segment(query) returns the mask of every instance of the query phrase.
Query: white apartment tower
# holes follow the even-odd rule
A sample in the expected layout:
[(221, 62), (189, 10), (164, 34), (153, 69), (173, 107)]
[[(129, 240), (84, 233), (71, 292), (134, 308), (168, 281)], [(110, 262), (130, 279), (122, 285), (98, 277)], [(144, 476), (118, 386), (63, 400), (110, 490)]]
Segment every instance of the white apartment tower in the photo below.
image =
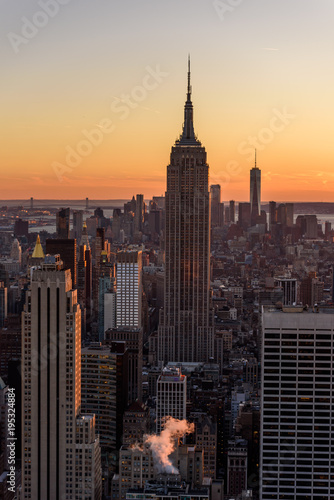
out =
[(262, 392), (261, 431), (260, 498), (264, 500), (284, 498), (298, 500), (328, 500), (334, 498), (334, 416), (333, 412), (334, 392), (334, 369), (333, 360), (334, 338), (334, 308), (321, 308), (305, 310), (301, 307), (285, 307), (278, 309), (271, 306), (264, 306), (262, 315), (263, 327), (262, 360)]
[(157, 433), (159, 434), (163, 428), (163, 418), (169, 416), (181, 420), (186, 419), (187, 376), (182, 375), (180, 368), (176, 367), (165, 367), (162, 372), (157, 381), (156, 424)]
[[(59, 255), (47, 256), (42, 267), (33, 271), (30, 288), (27, 293), (25, 309), (22, 316), (22, 498), (34, 500), (50, 500), (80, 498), (101, 499), (101, 480), (99, 440), (94, 435), (95, 420), (92, 416), (80, 416), (81, 396), (81, 314), (77, 299), (77, 290), (72, 290), (71, 270), (63, 270)], [(82, 441), (79, 423), (88, 418), (93, 418), (90, 422), (91, 434)], [(80, 459), (76, 456), (87, 449), (87, 455)]]
[(116, 277), (117, 290), (116, 307), (116, 324), (117, 328), (141, 328), (142, 318), (142, 251), (134, 250), (117, 252)]

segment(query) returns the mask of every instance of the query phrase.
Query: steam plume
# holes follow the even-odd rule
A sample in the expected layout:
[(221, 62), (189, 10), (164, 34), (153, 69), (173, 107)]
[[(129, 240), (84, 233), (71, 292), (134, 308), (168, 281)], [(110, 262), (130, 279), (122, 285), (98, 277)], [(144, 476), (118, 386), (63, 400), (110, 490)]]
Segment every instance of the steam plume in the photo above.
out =
[(187, 434), (194, 432), (194, 424), (190, 423), (186, 420), (178, 420), (169, 416), (164, 418), (163, 430), (161, 431), (160, 435), (144, 435), (144, 443), (150, 446), (157, 471), (161, 473), (178, 474), (178, 470), (172, 463), (169, 456), (176, 448), (175, 438), (180, 438)]

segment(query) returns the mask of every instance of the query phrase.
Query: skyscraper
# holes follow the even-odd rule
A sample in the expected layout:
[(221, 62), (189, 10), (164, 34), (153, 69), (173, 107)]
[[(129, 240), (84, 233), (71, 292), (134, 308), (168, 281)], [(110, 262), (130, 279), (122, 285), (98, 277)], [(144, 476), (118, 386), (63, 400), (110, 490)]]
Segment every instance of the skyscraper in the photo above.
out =
[(171, 367), (165, 367), (162, 372), (157, 381), (157, 391), (156, 414), (156, 429), (159, 435), (163, 427), (163, 418), (170, 416), (177, 419), (182, 420), (186, 418), (187, 386), (187, 377), (181, 373), (181, 369), (173, 366)]
[(251, 215), (251, 224), (252, 226), (257, 223), (257, 219), (261, 214), (261, 170), (257, 167), (256, 154), (255, 150), (255, 165), (250, 171), (250, 193)]
[(77, 239), (77, 242), (80, 242), (82, 236), (83, 222), (83, 211), (81, 210), (75, 210), (77, 211), (73, 211), (73, 238)]
[(60, 254), (60, 257), (63, 262), (64, 269), (70, 269), (72, 279), (73, 287), (77, 287), (77, 248), (76, 239), (71, 239), (68, 238), (64, 239), (46, 239), (46, 253), (51, 255)]
[(212, 227), (216, 227), (220, 225), (220, 214), (221, 192), (221, 187), (218, 183), (217, 185), (211, 185), (210, 187), (211, 201), (211, 223)]
[(116, 273), (117, 295), (116, 302), (117, 306), (116, 315), (116, 322), (117, 328), (125, 327), (132, 328), (141, 328), (142, 320), (141, 316), (142, 310), (142, 251), (130, 251), (118, 252), (117, 255)]
[(69, 237), (70, 225), (70, 208), (65, 208), (67, 209), (62, 208), (61, 210), (57, 212), (56, 217), (56, 224), (57, 238), (62, 239), (68, 239)]
[(328, 307), (315, 310), (296, 307), (277, 309), (270, 305), (263, 308), (262, 321), (263, 340), (262, 349), (262, 378), (261, 445), (260, 449), (261, 459), (260, 498), (264, 500), (284, 498), (298, 500), (316, 500), (333, 498), (334, 492), (333, 464), (334, 458), (334, 417), (332, 412), (334, 393), (333, 381), (334, 371), (332, 356), (334, 341), (334, 309)]
[(205, 149), (195, 135), (193, 123), (193, 107), (191, 99), (190, 62), (188, 62), (188, 79), (187, 100), (185, 104), (183, 132), (172, 148), (167, 174), (165, 237), (165, 265), (164, 308), (161, 313), (158, 337), (158, 358), (160, 362), (173, 361), (207, 361), (213, 354), (213, 332), (209, 290), (210, 278), (210, 218), (209, 171)]
[(81, 402), (81, 321), (80, 307), (77, 302), (77, 291), (73, 290), (70, 270), (62, 270), (62, 263), (57, 256), (47, 256), (41, 268), (33, 272), (22, 321), (22, 398), (23, 406), (22, 499), (48, 500), (80, 498), (101, 498), (101, 480), (99, 439), (95, 437), (95, 415), (84, 416), (80, 414)]

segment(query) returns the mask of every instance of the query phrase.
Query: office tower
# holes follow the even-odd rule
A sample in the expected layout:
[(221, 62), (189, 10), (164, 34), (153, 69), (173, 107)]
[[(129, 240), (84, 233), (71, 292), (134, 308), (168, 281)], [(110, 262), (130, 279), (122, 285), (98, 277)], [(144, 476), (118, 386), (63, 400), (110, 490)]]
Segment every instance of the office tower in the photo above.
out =
[(62, 239), (68, 239), (69, 237), (70, 225), (70, 208), (63, 209), (63, 207), (61, 210), (57, 212), (56, 217), (56, 226), (57, 238)]
[(116, 286), (114, 266), (113, 264), (111, 267), (100, 274), (98, 281), (98, 325), (99, 341), (103, 342), (105, 338), (105, 331), (111, 328), (116, 328)]
[(230, 221), (230, 207), (228, 206), (227, 205), (224, 209), (224, 223), (227, 225), (229, 225)]
[(203, 476), (206, 477), (216, 478), (216, 470), (217, 448), (217, 424), (213, 420), (211, 416), (207, 415), (201, 415), (195, 425), (196, 431), (196, 448), (203, 450)]
[(136, 197), (135, 218), (135, 230), (138, 231), (142, 231), (144, 219), (144, 209), (145, 211), (144, 195), (142, 194), (137, 194)]
[(23, 220), (19, 218), (20, 219), (15, 220), (14, 227), (14, 237), (22, 236), (26, 236), (28, 239), (29, 229), (29, 221), (27, 220)]
[(30, 288), (27, 293), (25, 309), (22, 318), (22, 399), (23, 405), (22, 482), (22, 498), (38, 500), (50, 499), (101, 498), (101, 482), (99, 440), (94, 435), (94, 420), (92, 415), (85, 417), (80, 414), (81, 400), (81, 317), (76, 291), (72, 289), (71, 272), (63, 269), (59, 256), (47, 256), (41, 268), (33, 271)]
[(142, 401), (142, 378), (143, 356), (143, 332), (141, 328), (125, 328), (120, 327), (116, 329), (110, 329), (105, 331), (105, 342), (112, 345), (115, 342), (125, 342), (128, 353), (128, 380), (127, 399), (129, 404), (137, 400)]
[(334, 395), (334, 387), (332, 383), (334, 372), (332, 357), (334, 342), (334, 308), (327, 308), (307, 311), (300, 307), (278, 309), (268, 306), (263, 308), (262, 321), (263, 340), (262, 347), (262, 380), (261, 443), (260, 449), (261, 457), (260, 477), (261, 499), (292, 498), (296, 500), (313, 500), (333, 498), (334, 492), (334, 480), (332, 472), (334, 441), (332, 403)]
[(247, 441), (242, 439), (236, 439), (232, 441), (228, 441), (227, 462), (228, 462), (227, 469), (227, 494), (233, 496), (241, 495), (243, 491), (247, 489)]
[(4, 282), (0, 281), (0, 327), (1, 329), (4, 325), (5, 321), (7, 317), (8, 311), (8, 303), (7, 286), (6, 288)]
[(86, 197), (86, 208), (88, 211), (89, 207), (89, 199), (90, 198)]
[(235, 202), (234, 200), (230, 200), (229, 205), (229, 213), (230, 221), (233, 225), (235, 222)]
[(161, 313), (158, 336), (158, 360), (162, 363), (169, 361), (207, 361), (213, 354), (213, 318), (210, 306), (210, 222), (209, 169), (207, 162), (205, 149), (195, 135), (193, 123), (193, 107), (191, 99), (190, 68), (189, 62), (187, 100), (185, 104), (183, 132), (172, 148), (167, 174), (165, 237), (165, 268), (164, 307)]
[(286, 226), (287, 224), (287, 209), (285, 204), (280, 204), (276, 209), (276, 220), (278, 224), (279, 222), (282, 226)]
[(46, 239), (46, 254), (54, 255), (59, 254), (62, 261), (64, 269), (71, 269), (71, 274), (73, 287), (77, 287), (77, 248), (76, 239)]
[(305, 236), (306, 238), (315, 239), (318, 237), (318, 223), (316, 215), (305, 215), (306, 225), (306, 231)]
[(245, 230), (246, 230), (250, 227), (251, 223), (251, 204), (246, 202), (241, 202), (243, 203), (239, 203), (238, 210), (238, 224)]
[(286, 203), (286, 223), (287, 227), (293, 227), (294, 223), (294, 204), (292, 203)]
[(257, 219), (261, 214), (261, 170), (257, 167), (256, 156), (256, 150), (255, 152), (255, 165), (250, 171), (250, 200), (251, 226), (256, 225)]
[(211, 203), (211, 225), (212, 227), (216, 227), (220, 226), (220, 221), (219, 212), (221, 200), (221, 187), (218, 183), (217, 185), (211, 185), (210, 187)]
[(145, 434), (149, 434), (150, 430), (150, 412), (148, 407), (139, 401), (134, 401), (125, 411), (123, 417), (123, 437), (122, 441), (123, 445), (133, 446), (139, 443), (143, 443), (143, 438)]
[(33, 209), (34, 200), (32, 196), (30, 199), (30, 209)]
[(95, 266), (99, 266), (100, 264), (101, 254), (104, 249), (105, 243), (105, 228), (98, 227), (96, 230), (95, 247)]
[(134, 328), (141, 328), (142, 320), (142, 251), (132, 250), (117, 252), (116, 260), (117, 305), (116, 320), (117, 328), (121, 327)]
[(156, 418), (156, 426), (157, 432), (159, 435), (163, 427), (163, 418), (169, 416), (181, 420), (186, 419), (187, 382), (187, 377), (181, 373), (180, 367), (165, 367), (158, 379), (157, 384)]
[(324, 283), (320, 281), (317, 277), (316, 272), (310, 272), (308, 276), (301, 281), (300, 286), (300, 300), (303, 305), (307, 305), (311, 307), (315, 305), (320, 303), (323, 299)]
[(272, 227), (276, 222), (276, 202), (274, 201), (270, 201), (269, 204), (269, 228), (271, 232)]
[(108, 346), (102, 346), (99, 342), (82, 349), (81, 355), (82, 363), (81, 395), (82, 412), (89, 414), (94, 413), (96, 417), (96, 431), (99, 435), (102, 452), (102, 459), (104, 464), (109, 462), (115, 464), (115, 460), (116, 451), (121, 446), (122, 426), (122, 419), (123, 413), (127, 405), (127, 385), (128, 381), (127, 374), (127, 352), (124, 343), (119, 343), (118, 350), (113, 350)]
[(283, 292), (283, 305), (297, 305), (298, 289), (297, 279), (293, 278), (278, 278), (277, 285), (282, 288)]
[(82, 236), (83, 222), (83, 211), (81, 210), (75, 210), (77, 211), (73, 211), (73, 238), (75, 238), (79, 243), (80, 241)]

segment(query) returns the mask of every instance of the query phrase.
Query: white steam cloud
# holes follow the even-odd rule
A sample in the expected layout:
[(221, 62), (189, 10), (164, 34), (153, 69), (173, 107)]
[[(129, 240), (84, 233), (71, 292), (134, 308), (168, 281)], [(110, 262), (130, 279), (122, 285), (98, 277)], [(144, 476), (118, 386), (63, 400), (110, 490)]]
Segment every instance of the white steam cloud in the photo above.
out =
[(161, 431), (160, 435), (144, 435), (144, 443), (149, 445), (150, 449), (151, 449), (156, 469), (159, 473), (178, 474), (178, 470), (172, 463), (169, 456), (175, 449), (176, 446), (175, 439), (180, 438), (187, 434), (193, 433), (195, 427), (193, 423), (190, 423), (186, 420), (178, 420), (169, 416), (164, 418), (163, 430)]

